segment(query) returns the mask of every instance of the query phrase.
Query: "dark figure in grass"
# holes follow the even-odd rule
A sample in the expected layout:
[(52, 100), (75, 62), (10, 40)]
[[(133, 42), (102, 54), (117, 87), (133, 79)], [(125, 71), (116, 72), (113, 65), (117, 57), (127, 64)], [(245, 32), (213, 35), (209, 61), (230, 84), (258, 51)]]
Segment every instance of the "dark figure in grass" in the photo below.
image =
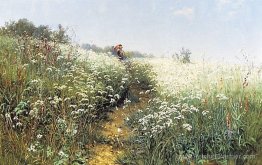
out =
[[(125, 55), (125, 53), (124, 53), (122, 44), (119, 44), (113, 47), (113, 54), (117, 56), (120, 61), (124, 63), (123, 64), (127, 67), (126, 68), (128, 72), (131, 66), (131, 63), (127, 57)], [(124, 104), (124, 100), (127, 99), (131, 100), (133, 102), (138, 102), (139, 100), (137, 96), (133, 95), (129, 89), (129, 85), (123, 92), (122, 97), (118, 100), (117, 104), (120, 106)]]
[(123, 50), (123, 48), (122, 44), (117, 44), (119, 45), (114, 46), (113, 51), (114, 54), (118, 56), (119, 60), (121, 60), (121, 61), (126, 59), (125, 54)]

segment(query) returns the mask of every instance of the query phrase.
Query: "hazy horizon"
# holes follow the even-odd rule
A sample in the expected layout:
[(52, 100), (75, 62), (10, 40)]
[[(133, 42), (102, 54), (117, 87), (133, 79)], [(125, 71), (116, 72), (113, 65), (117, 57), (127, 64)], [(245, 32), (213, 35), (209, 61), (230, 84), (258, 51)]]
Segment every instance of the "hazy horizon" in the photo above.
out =
[(59, 23), (69, 28), (69, 33), (75, 42), (80, 44), (85, 43), (94, 44), (101, 47), (122, 43), (125, 50), (136, 50), (145, 53), (151, 53), (157, 56), (170, 56), (184, 47), (192, 50), (192, 59), (201, 59), (204, 55), (205, 59), (231, 60), (242, 59), (241, 50), (244, 50), (248, 54), (250, 59), (258, 63), (262, 63), (262, 21), (259, 21), (262, 14), (262, 1), (256, 0), (208, 0), (204, 1), (182, 0), (151, 0), (132, 0), (134, 1), (122, 0), (118, 1), (112, 0), (76, 0), (74, 1), (64, 0), (1, 0), (0, 9), (0, 26), (11, 20), (17, 20), (21, 18), (25, 18), (37, 25), (48, 25), (52, 28), (56, 28)]

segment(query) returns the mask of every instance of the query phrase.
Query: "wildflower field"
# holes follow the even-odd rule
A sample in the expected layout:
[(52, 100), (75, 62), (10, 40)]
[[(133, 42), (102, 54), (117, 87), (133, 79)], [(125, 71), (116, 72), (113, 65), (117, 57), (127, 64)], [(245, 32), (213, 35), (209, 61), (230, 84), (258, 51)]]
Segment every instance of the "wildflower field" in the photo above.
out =
[[(34, 39), (26, 35), (19, 37), (13, 37), (0, 34), (0, 164), (54, 164), (58, 165), (67, 164), (104, 164), (93, 160), (95, 156), (102, 153), (96, 153), (97, 145), (109, 149), (108, 153), (122, 148), (121, 154), (112, 154), (113, 162), (107, 164), (161, 165), (194, 164), (259, 164), (261, 160), (262, 122), (261, 118), (262, 96), (262, 77), (261, 68), (250, 65), (232, 65), (204, 63), (192, 63), (184, 64), (172, 59), (150, 58), (141, 60), (131, 59), (127, 62), (121, 62), (109, 53), (98, 53), (83, 50), (71, 44), (61, 44), (54, 40)], [(125, 132), (125, 138), (117, 137), (110, 139), (100, 131), (106, 126), (110, 129), (116, 129), (119, 134)], [(111, 125), (105, 124), (111, 114), (117, 114)], [(103, 152), (105, 148), (98, 151)], [(114, 125), (119, 123), (124, 125)]]
[(34, 39), (26, 35), (19, 37), (12, 37), (5, 35), (0, 35), (0, 109), (1, 113), (0, 120), (0, 164), (86, 164), (92, 154), (90, 148), (93, 143), (104, 139), (99, 136), (100, 122), (107, 118), (107, 113), (118, 105), (128, 102), (126, 98), (128, 88), (132, 85), (137, 85), (140, 80), (147, 86), (152, 82), (146, 74), (147, 66), (143, 64), (133, 64), (132, 67), (127, 67), (116, 58), (109, 54), (98, 54), (91, 51), (85, 51), (69, 44), (60, 44), (55, 41), (39, 40)]
[(261, 106), (262, 88), (261, 90), (262, 77), (261, 68), (250, 65), (232, 65), (203, 63), (187, 64), (182, 64), (171, 59), (148, 59), (144, 61), (153, 66), (152, 70), (156, 73), (157, 85), (153, 88), (155, 95), (145, 109), (140, 110), (131, 116), (127, 124), (135, 130), (138, 134), (129, 140), (133, 144), (129, 153), (121, 161), (133, 164), (234, 164), (238, 165), (243, 164), (261, 164), (261, 145), (262, 135)]

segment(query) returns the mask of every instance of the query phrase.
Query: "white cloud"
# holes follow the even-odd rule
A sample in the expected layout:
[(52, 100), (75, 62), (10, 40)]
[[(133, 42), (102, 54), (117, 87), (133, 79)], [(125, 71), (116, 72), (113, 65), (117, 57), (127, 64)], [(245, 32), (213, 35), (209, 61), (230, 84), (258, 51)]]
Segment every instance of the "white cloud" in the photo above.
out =
[(217, 7), (219, 11), (226, 14), (226, 20), (230, 20), (234, 18), (244, 9), (246, 0), (217, 0)]
[(192, 18), (194, 14), (194, 8), (190, 7), (185, 7), (174, 11), (173, 14), (176, 16), (184, 16), (188, 18)]

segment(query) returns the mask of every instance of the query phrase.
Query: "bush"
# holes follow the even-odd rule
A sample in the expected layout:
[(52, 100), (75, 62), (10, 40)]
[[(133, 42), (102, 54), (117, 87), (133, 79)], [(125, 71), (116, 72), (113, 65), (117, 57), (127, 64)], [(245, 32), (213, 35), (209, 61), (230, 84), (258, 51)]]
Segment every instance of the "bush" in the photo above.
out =
[(190, 63), (190, 55), (192, 54), (190, 50), (188, 49), (183, 48), (178, 52), (180, 53), (175, 53), (175, 57), (173, 54), (173, 58), (175, 58), (176, 55), (177, 60), (178, 60), (183, 63)]
[(9, 139), (0, 144), (4, 154), (0, 156), (5, 160), (11, 157), (17, 157), (16, 161), (20, 163), (26, 162), (26, 164), (34, 162), (45, 164), (62, 163), (70, 164), (75, 161), (83, 161), (88, 155), (88, 150), (85, 146), (95, 141), (98, 135), (94, 125), (106, 116), (106, 112), (116, 105), (118, 100), (126, 89), (129, 83), (129, 77), (124, 66), (117, 59), (107, 56), (106, 54), (98, 55), (92, 52), (84, 53), (68, 45), (60, 45), (54, 41), (49, 43), (47, 40), (34, 40), (32, 37), (24, 36), (17, 39), (0, 36), (0, 93), (1, 131), (1, 139)]
[(26, 36), (31, 37), (35, 39), (43, 40), (44, 39), (48, 41), (54, 41), (54, 40), (59, 43), (68, 43), (70, 40), (69, 36), (66, 34), (66, 30), (60, 23), (58, 26), (58, 30), (53, 31), (46, 25), (41, 25), (37, 27), (30, 21), (24, 18), (25, 19), (20, 19), (17, 21), (11, 21), (6, 23), (4, 27), (1, 27), (0, 32), (0, 34), (9, 35), (16, 37), (19, 36), (21, 37)]

